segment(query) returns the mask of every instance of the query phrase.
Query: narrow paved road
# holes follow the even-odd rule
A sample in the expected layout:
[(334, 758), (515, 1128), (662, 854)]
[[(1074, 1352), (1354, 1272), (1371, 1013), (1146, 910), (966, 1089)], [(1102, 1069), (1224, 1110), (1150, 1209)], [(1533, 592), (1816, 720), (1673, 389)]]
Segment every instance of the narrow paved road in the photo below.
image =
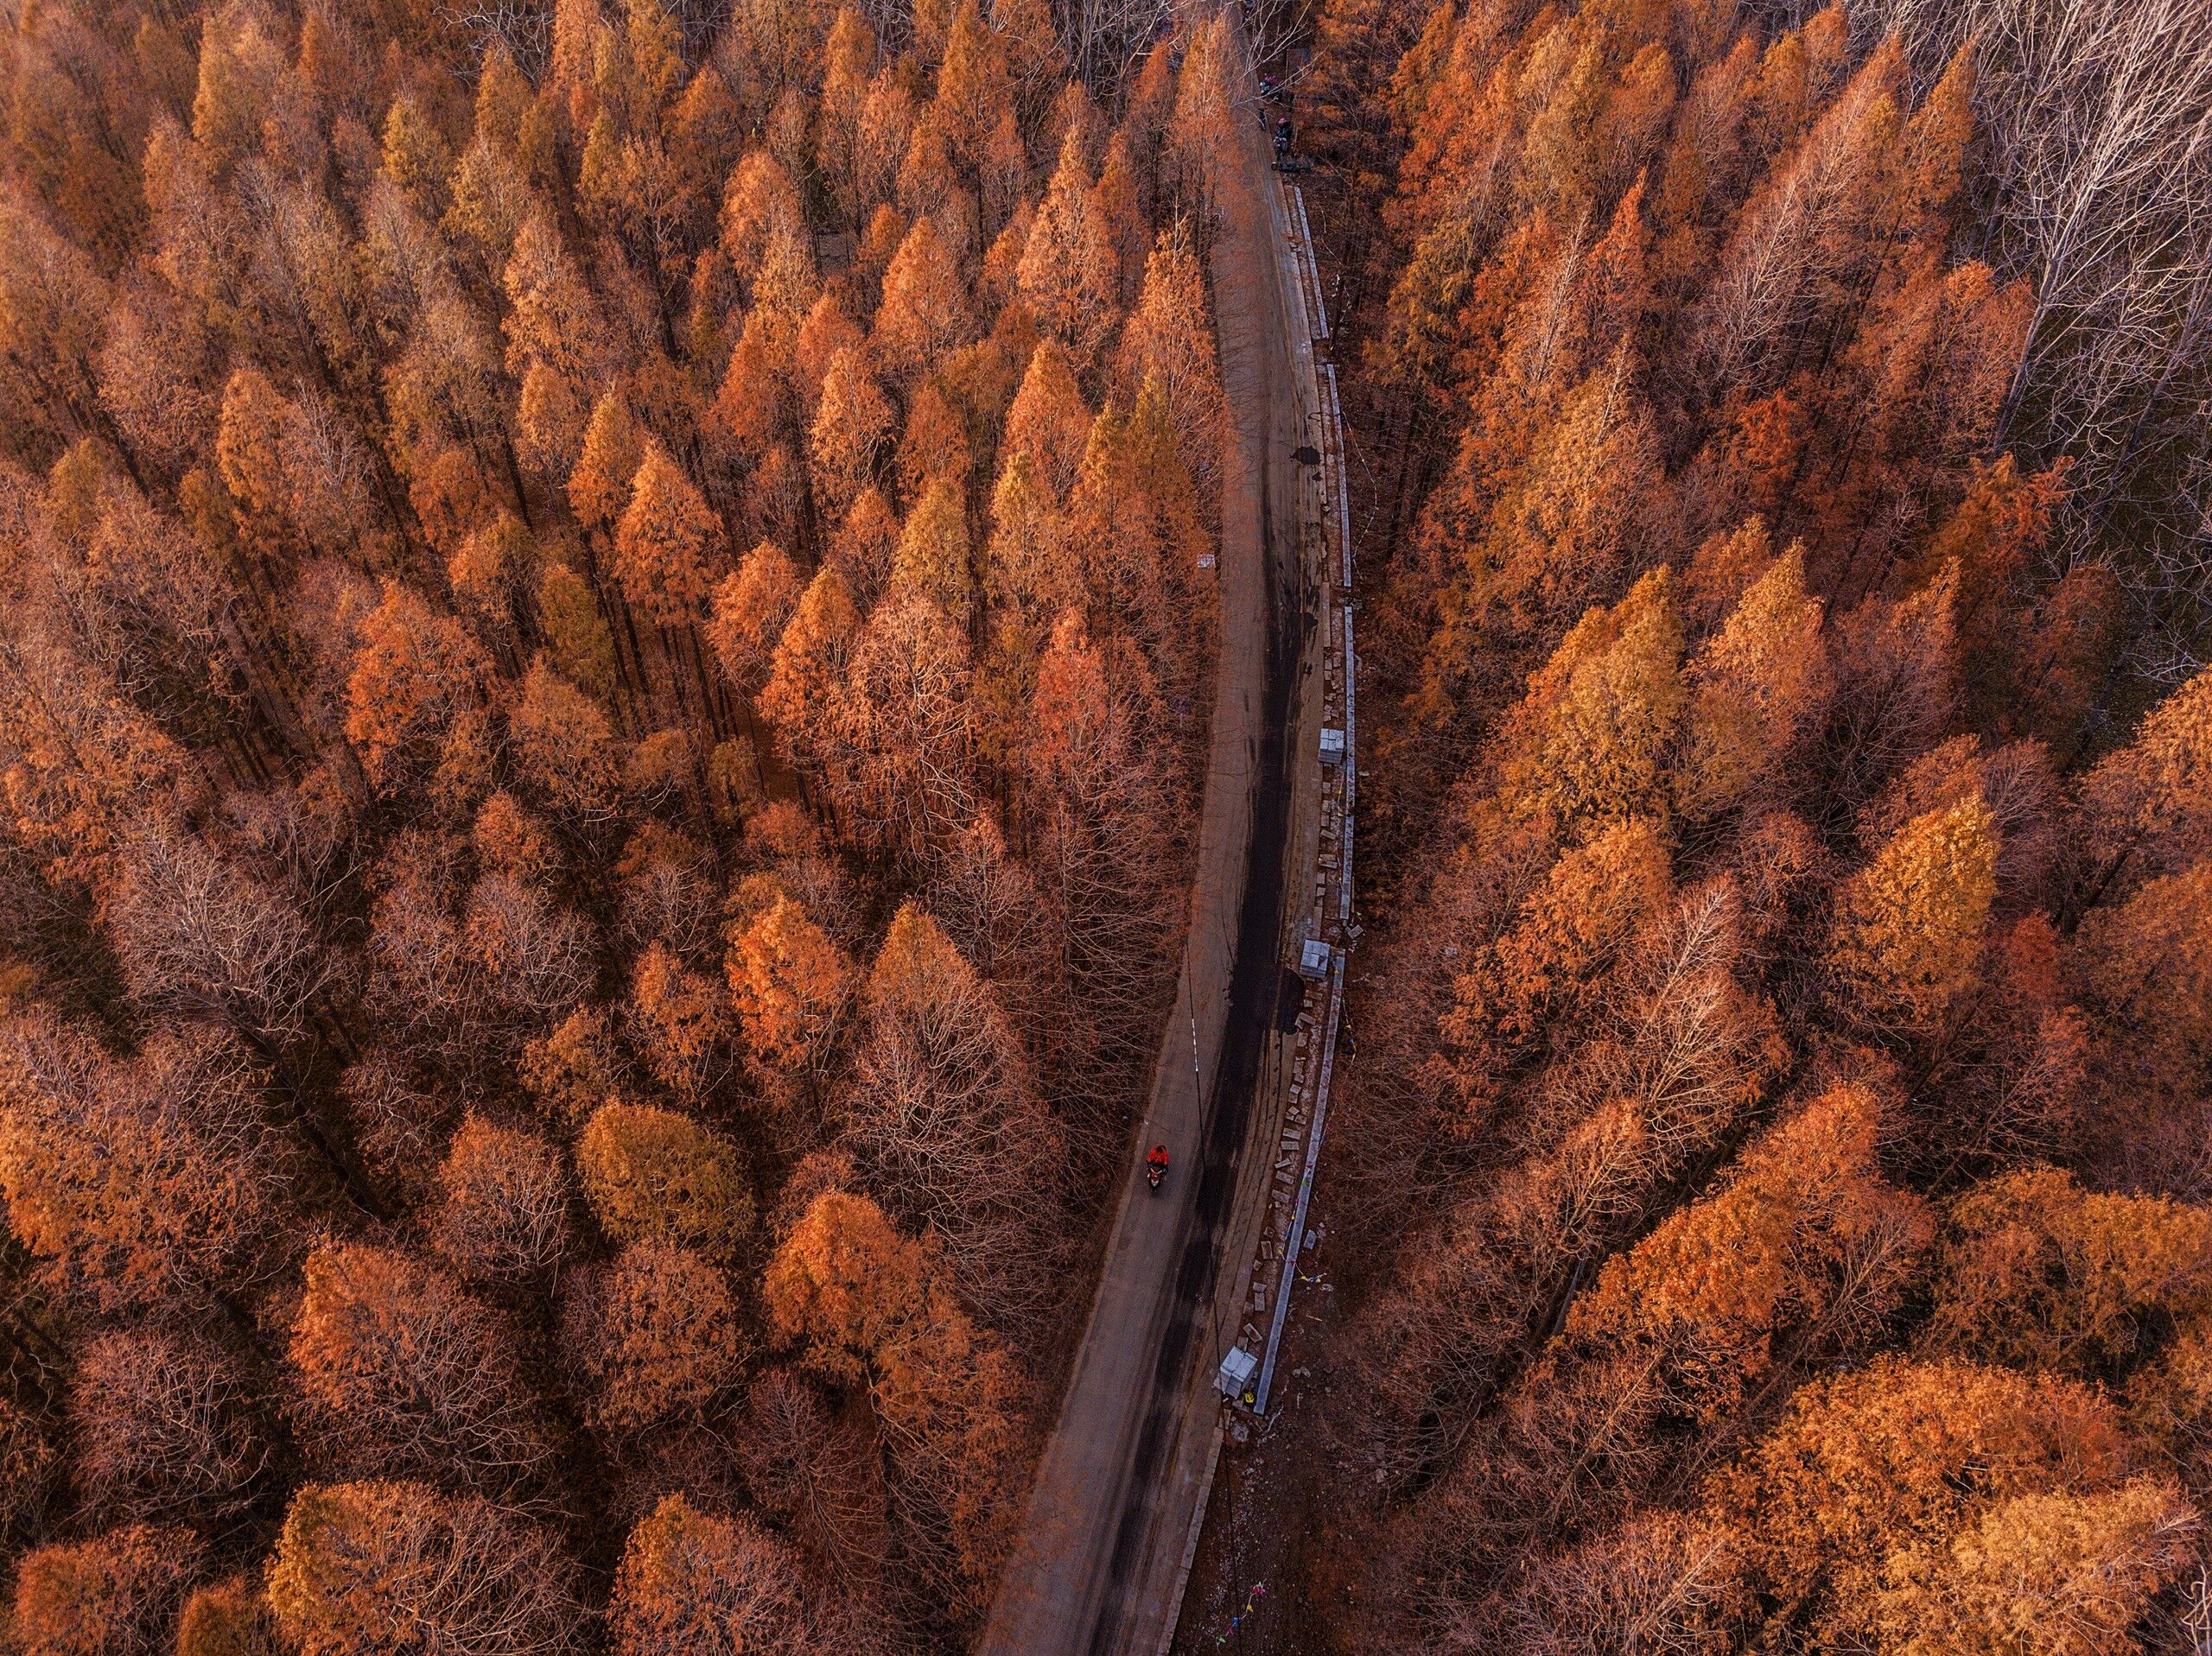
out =
[(1194, 1463), (1211, 1415), (1195, 1393), (1222, 1353), (1211, 1348), (1228, 1314), (1216, 1296), (1236, 1291), (1235, 1266), (1223, 1256), (1242, 1206), (1265, 1196), (1266, 1180), (1242, 1177), (1264, 1044), (1280, 1006), (1283, 866), (1291, 809), (1286, 739), (1300, 632), (1296, 481), (1289, 455), (1300, 436), (1268, 193), (1274, 187), (1257, 124), (1247, 124), (1224, 188), (1224, 229), (1212, 257), (1222, 370), (1231, 423), (1223, 464), (1222, 629), (1208, 775), (1195, 863), (1188, 942), (1139, 1144), (1166, 1143), (1173, 1168), (1160, 1193), (1147, 1190), (1134, 1153), (1095, 1299), (1054, 1433), (1041, 1460), (1021, 1540), (1002, 1580), (982, 1647), (989, 1656), (1100, 1656), (1154, 1642), (1191, 1508)]

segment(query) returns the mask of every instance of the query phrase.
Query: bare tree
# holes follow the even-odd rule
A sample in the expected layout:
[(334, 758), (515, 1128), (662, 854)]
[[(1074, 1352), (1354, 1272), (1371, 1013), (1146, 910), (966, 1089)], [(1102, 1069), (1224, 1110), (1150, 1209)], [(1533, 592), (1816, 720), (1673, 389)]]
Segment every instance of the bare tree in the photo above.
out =
[(293, 1646), (322, 1656), (366, 1656), (398, 1651), (486, 1653), (486, 1656), (569, 1656), (582, 1647), (581, 1615), (569, 1585), (575, 1570), (549, 1535), (479, 1498), (448, 1498), (420, 1482), (307, 1485), (295, 1496), (269, 1570), (268, 1599)]
[(71, 1412), (76, 1430), (74, 1473), (95, 1507), (121, 1518), (157, 1522), (224, 1517), (249, 1500), (249, 1486), (268, 1460), (268, 1445), (252, 1421), (245, 1391), (230, 1367), (213, 1353), (183, 1339), (152, 1331), (103, 1335), (84, 1351), (73, 1380)]
[(314, 1005), (328, 983), (332, 969), (300, 911), (280, 892), (233, 868), (188, 828), (149, 818), (124, 843), (122, 883), (111, 914), (117, 945), (132, 993), (149, 1008), (226, 1024), (264, 1051), (281, 1050), (305, 1034)]
[(788, 1520), (806, 1550), (842, 1580), (864, 1580), (883, 1566), (886, 1558), (886, 1498), (880, 1460), (861, 1431), (833, 1417), (813, 1386), (791, 1368), (777, 1367), (757, 1375), (749, 1387), (747, 1419), (751, 1431), (741, 1440), (740, 1451), (747, 1487), (762, 1505)]
[(1177, 10), (1173, 0), (1065, 0), (1056, 7), (1063, 46), (1077, 73), (1101, 97), (1109, 97), (1119, 92), (1148, 49), (1160, 49), (1159, 42)]
[(2031, 277), (2037, 296), (1995, 441), (2075, 456), (2074, 500), (2053, 546), (2056, 557), (2074, 557), (2122, 520), (2145, 532), (2127, 535), (2152, 631), (2138, 663), (2171, 679), (2186, 676), (2203, 648), (2172, 620), (2176, 599), (2191, 612), (2212, 597), (2212, 522), (2200, 484), (2212, 451), (2212, 428), (2202, 416), (2212, 390), (2212, 38), (2200, 0), (1858, 0), (1853, 8), (1861, 29), (1898, 34), (1921, 76), (1929, 78), (1969, 39), (1977, 63), (1976, 106), (1987, 142), (1993, 264)]
[(1062, 1251), (1057, 1170), (1061, 1134), (1037, 1094), (1030, 1068), (989, 984), (977, 975), (930, 916), (909, 904), (894, 918), (862, 998), (862, 1029), (845, 1107), (849, 1140), (893, 1213), (941, 1233), (954, 1278), (983, 1319), (1000, 1327), (1032, 1327), (1050, 1315), (1055, 1261)]

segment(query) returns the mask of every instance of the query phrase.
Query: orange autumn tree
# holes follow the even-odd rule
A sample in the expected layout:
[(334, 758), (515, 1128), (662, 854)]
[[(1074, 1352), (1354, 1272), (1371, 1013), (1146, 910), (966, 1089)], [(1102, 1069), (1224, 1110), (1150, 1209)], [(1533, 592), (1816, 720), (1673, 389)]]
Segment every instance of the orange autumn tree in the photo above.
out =
[(614, 533), (614, 570), (626, 596), (639, 610), (665, 627), (694, 623), (711, 590), (711, 568), (722, 530), (721, 523), (694, 485), (658, 442), (648, 440)]
[(191, 1532), (131, 1525), (78, 1543), (51, 1545), (29, 1551), (18, 1566), (12, 1603), (13, 1633), (25, 1652), (41, 1656), (93, 1656), (92, 1653), (150, 1649), (165, 1636), (194, 1565), (200, 1545)]
[(876, 358), (903, 379), (911, 381), (933, 366), (964, 339), (973, 325), (969, 297), (958, 263), (930, 217), (918, 218), (885, 271), (872, 342)]
[(279, 1627), (300, 1649), (322, 1656), (362, 1656), (429, 1638), (465, 1646), (491, 1640), (524, 1640), (526, 1648), (561, 1653), (581, 1648), (582, 1617), (566, 1581), (571, 1567), (545, 1532), (476, 1497), (449, 1497), (419, 1482), (304, 1485), (290, 1502), (269, 1572), (268, 1596)]
[(1971, 985), (1979, 962), (1994, 886), (1999, 841), (1987, 806), (1978, 796), (1916, 818), (1899, 831), (1845, 891), (1830, 960), (1837, 981), (1864, 1016), (1878, 1023), (1895, 1019), (1906, 1027), (1922, 1026), (1936, 1018)]
[(435, 1246), (467, 1280), (481, 1282), (539, 1278), (558, 1266), (574, 1245), (568, 1217), (569, 1182), (561, 1158), (542, 1139), (470, 1116), (455, 1134), (438, 1175), (443, 1199), (435, 1221)]
[(582, 1415), (597, 1431), (617, 1437), (683, 1420), (698, 1420), (739, 1378), (747, 1346), (739, 1324), (736, 1298), (715, 1263), (692, 1249), (657, 1242), (639, 1242), (626, 1248), (613, 1263), (578, 1276), (569, 1290), (561, 1327), (563, 1348)]
[(707, 634), (726, 673), (747, 694), (756, 694), (766, 682), (775, 647), (804, 590), (798, 568), (781, 549), (764, 542), (747, 554), (735, 572), (724, 577), (714, 593), (712, 619)]
[(439, 1468), (474, 1487), (508, 1490), (532, 1475), (551, 1451), (539, 1410), (520, 1374), (515, 1333), (493, 1309), (472, 1298), (444, 1272), (397, 1250), (347, 1244), (319, 1247), (306, 1263), (306, 1289), (295, 1319), (288, 1355), (308, 1408), (340, 1462), (375, 1473)]
[(753, 1222), (753, 1207), (736, 1149), (720, 1136), (671, 1110), (610, 1101), (594, 1112), (577, 1144), (576, 1158), (584, 1193), (600, 1224), (619, 1242), (668, 1242), (696, 1247), (716, 1257), (732, 1258)]
[(434, 615), (408, 587), (387, 583), (381, 603), (361, 622), (361, 643), (346, 683), (345, 730), (373, 785), (385, 791), (402, 791), (418, 781), (439, 757), (455, 724), (479, 708), (490, 666), (483, 653), (454, 621)]
[(1011, 1512), (997, 1475), (1005, 1441), (1025, 1430), (1017, 1405), (1018, 1380), (1003, 1349), (957, 1309), (940, 1267), (925, 1246), (902, 1238), (879, 1208), (867, 1198), (834, 1191), (816, 1197), (769, 1266), (765, 1291), (771, 1326), (783, 1340), (802, 1342), (809, 1364), (863, 1384), (916, 1489), (927, 1493), (914, 1520), (921, 1544), (948, 1552), (966, 1592), (988, 1577), (1008, 1541)]
[(699, 1511), (681, 1494), (671, 1494), (634, 1527), (625, 1546), (614, 1591), (614, 1649), (626, 1656), (714, 1647), (773, 1650), (796, 1647), (801, 1640), (804, 1608), (796, 1568), (783, 1545), (747, 1520), (721, 1519)]

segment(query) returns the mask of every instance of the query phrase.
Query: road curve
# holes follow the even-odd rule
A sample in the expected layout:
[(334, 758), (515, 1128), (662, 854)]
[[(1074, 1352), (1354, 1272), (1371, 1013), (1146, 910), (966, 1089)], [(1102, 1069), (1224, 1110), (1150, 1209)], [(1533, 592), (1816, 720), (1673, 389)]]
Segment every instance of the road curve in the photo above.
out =
[(1003, 1576), (980, 1649), (989, 1656), (1101, 1656), (1156, 1645), (1192, 1497), (1199, 1438), (1213, 1424), (1198, 1391), (1234, 1323), (1235, 1269), (1224, 1272), (1230, 1237), (1246, 1237), (1268, 1190), (1247, 1153), (1267, 1039), (1281, 1009), (1283, 873), (1292, 810), (1287, 741), (1302, 632), (1296, 485), (1289, 452), (1302, 441), (1268, 195), (1274, 186), (1257, 123), (1240, 123), (1240, 143), (1223, 183), (1222, 231), (1211, 257), (1222, 370), (1231, 426), (1224, 442), (1220, 564), (1221, 643), (1185, 950), (1138, 1145), (1167, 1144), (1173, 1170), (1159, 1194), (1146, 1190), (1134, 1150), (1091, 1310), (1053, 1433), (1040, 1459), (1020, 1539)]

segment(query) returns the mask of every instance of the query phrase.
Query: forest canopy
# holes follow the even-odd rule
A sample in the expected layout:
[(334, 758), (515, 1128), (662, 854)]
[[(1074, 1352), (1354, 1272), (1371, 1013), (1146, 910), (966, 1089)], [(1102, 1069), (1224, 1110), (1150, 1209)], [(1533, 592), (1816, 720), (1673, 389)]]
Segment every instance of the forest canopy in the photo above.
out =
[(2212, 281), (2195, 201), (2211, 176), (2194, 129), (2212, 65), (2201, 8), (2157, 3), (1762, 5), (1718, 0), (1466, 1), (1418, 10), (1338, 0), (1321, 7), (1300, 111), (1322, 164), (1306, 194), (1338, 286), (1367, 652), (1362, 897), (1371, 925), (1345, 1015), (1360, 1034), (1330, 1126), (1336, 1268), (1327, 1426), (1302, 1450), (1321, 1524), (1303, 1559), (1317, 1649), (2171, 1653), (2201, 1648), (2208, 1624), (2212, 1198), (2203, 964), (2211, 955), (2212, 675), (2201, 671), (2204, 333), (2191, 321)]
[(0, 171), (0, 1491), (10, 1648), (31, 1655), (924, 1650), (965, 1644), (1003, 1560), (1171, 975), (1211, 675), (1221, 397), (1211, 316), (1209, 149), (1222, 139), (1224, 27), (1161, 31), (1156, 9), (1057, 17), (1040, 0), (885, 7), (822, 4), (60, 3), (8, 8)]

